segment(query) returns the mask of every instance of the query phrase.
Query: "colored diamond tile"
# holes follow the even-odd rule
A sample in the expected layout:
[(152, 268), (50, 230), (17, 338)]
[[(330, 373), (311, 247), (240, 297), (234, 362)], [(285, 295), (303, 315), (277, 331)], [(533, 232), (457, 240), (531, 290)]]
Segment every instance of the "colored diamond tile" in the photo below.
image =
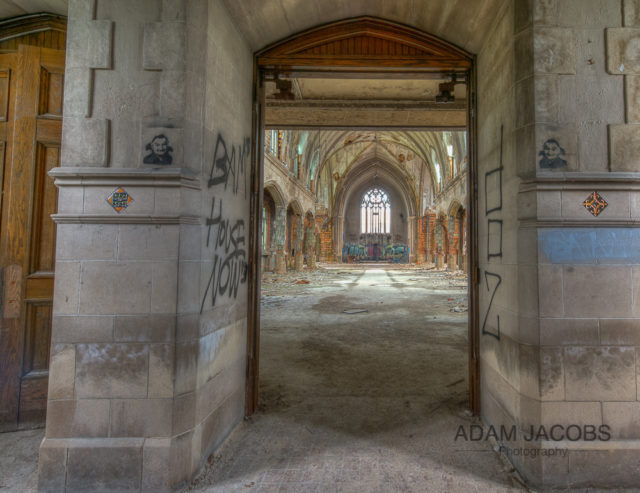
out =
[(128, 207), (131, 202), (133, 202), (133, 198), (121, 187), (119, 187), (110, 194), (106, 199), (109, 204), (113, 207), (115, 211), (119, 213)]
[(596, 190), (588, 196), (583, 203), (583, 205), (592, 215), (596, 217), (607, 207), (608, 203)]

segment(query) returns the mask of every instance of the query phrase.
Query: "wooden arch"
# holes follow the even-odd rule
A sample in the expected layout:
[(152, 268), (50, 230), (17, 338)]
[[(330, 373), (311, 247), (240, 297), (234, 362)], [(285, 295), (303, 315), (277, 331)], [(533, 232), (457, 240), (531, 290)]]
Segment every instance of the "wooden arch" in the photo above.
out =
[(287, 72), (339, 70), (359, 72), (373, 71), (377, 73), (384, 72), (465, 72), (471, 68), (473, 61), (473, 55), (454, 45), (436, 37), (407, 26), (381, 19), (370, 17), (360, 17), (341, 21), (308, 30), (271, 45), (256, 54), (257, 64), (263, 71)]
[(16, 51), (21, 44), (48, 48), (60, 50), (65, 50), (66, 46), (66, 36), (67, 22), (65, 17), (57, 15), (45, 13), (38, 14), (30, 14), (0, 21), (0, 52), (12, 51)]

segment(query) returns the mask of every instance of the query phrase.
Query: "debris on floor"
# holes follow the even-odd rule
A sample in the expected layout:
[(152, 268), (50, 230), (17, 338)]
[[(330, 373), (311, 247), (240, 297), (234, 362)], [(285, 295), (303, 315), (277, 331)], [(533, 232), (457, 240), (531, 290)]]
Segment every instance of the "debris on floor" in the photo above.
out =
[(310, 284), (310, 281), (309, 281), (305, 279), (299, 279), (294, 283), (297, 284)]
[[(519, 493), (527, 490), (513, 480), (489, 442), (455, 441), (457, 429), (481, 422), (468, 411), (468, 334), (466, 314), (449, 312), (451, 308), (467, 306), (466, 278), (451, 280), (444, 271), (432, 270), (419, 275), (417, 267), (406, 265), (329, 265), (313, 272), (278, 274), (279, 282), (262, 284), (263, 304), (261, 311), (259, 409), (250, 420), (243, 421), (217, 453), (218, 462), (203, 469), (188, 488), (199, 493), (258, 492), (334, 493), (341, 492), (442, 492), (453, 493), (486, 492)], [(294, 283), (303, 276), (312, 283), (302, 288)], [(342, 317), (341, 314), (366, 314), (359, 317)]]

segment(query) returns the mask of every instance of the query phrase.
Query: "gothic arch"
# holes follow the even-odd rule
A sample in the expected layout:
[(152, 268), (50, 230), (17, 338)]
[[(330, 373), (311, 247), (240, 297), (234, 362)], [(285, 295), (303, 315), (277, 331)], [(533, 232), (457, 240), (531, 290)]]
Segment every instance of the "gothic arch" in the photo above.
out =
[(274, 181), (270, 181), (264, 184), (264, 190), (269, 192), (269, 193), (274, 200), (276, 207), (285, 207), (288, 205), (284, 194), (278, 184)]

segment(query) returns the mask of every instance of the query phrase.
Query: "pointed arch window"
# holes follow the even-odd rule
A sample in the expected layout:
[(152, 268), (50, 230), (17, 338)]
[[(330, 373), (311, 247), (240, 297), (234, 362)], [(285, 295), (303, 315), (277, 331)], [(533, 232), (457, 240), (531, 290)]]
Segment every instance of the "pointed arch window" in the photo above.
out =
[(363, 195), (361, 206), (361, 233), (365, 234), (370, 233), (390, 233), (391, 219), (391, 206), (389, 198), (387, 194), (384, 190), (377, 188), (372, 188)]

